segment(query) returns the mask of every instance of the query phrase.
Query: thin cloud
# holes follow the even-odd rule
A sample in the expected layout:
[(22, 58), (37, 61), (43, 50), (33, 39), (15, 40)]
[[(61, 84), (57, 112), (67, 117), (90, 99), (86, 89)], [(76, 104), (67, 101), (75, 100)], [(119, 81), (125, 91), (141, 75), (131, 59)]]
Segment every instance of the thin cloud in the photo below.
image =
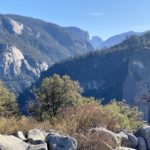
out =
[(104, 16), (104, 13), (94, 12), (92, 13), (87, 14), (90, 16), (94, 16), (99, 17)]

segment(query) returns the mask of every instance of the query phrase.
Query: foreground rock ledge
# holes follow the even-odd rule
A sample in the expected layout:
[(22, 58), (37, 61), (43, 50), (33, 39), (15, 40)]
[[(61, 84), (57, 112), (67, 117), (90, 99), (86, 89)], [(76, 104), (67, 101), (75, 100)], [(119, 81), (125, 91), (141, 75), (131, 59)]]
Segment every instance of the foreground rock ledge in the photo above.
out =
[(56, 133), (47, 133), (42, 131), (38, 129), (33, 129), (24, 134), (23, 132), (19, 131), (13, 135), (0, 135), (0, 150), (76, 150), (77, 148), (77, 143), (76, 139), (73, 138), (68, 135), (63, 135)]
[(77, 144), (77, 140), (79, 144), (80, 143), (80, 139), (76, 139), (68, 135), (62, 135), (58, 133), (52, 132), (54, 133), (46, 132), (42, 131), (38, 129), (32, 129), (25, 133), (19, 131), (12, 135), (1, 135), (0, 133), (0, 150), (78, 150), (130, 150), (149, 150), (150, 136), (150, 126), (146, 125), (142, 125), (134, 134), (132, 133), (128, 133), (124, 131), (122, 131), (119, 133), (115, 133), (104, 128), (94, 128), (89, 130), (91, 140), (85, 143), (81, 143), (79, 147)]

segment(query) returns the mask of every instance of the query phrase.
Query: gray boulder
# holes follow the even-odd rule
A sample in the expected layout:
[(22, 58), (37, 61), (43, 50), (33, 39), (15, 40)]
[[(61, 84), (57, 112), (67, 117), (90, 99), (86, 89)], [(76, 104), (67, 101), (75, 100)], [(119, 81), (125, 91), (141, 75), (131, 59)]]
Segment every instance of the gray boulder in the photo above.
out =
[(56, 133), (54, 134), (50, 134), (47, 136), (47, 140), (48, 146), (50, 150), (76, 150), (77, 148), (77, 141), (73, 138), (69, 136), (59, 135), (61, 134)]
[(28, 144), (24, 142), (20, 139), (14, 136), (10, 135), (11, 136), (4, 135), (0, 135), (0, 150), (27, 150), (27, 149), (29, 145)]
[(146, 142), (145, 142), (144, 138), (140, 137), (138, 137), (138, 146), (137, 150), (147, 150)]
[(45, 143), (45, 138), (46, 138), (44, 133), (38, 129), (31, 129), (33, 130), (29, 130), (27, 133), (27, 139), (30, 143), (35, 144), (40, 144)]
[(122, 146), (133, 148), (136, 148), (138, 145), (138, 141), (137, 137), (136, 137), (131, 133), (126, 133), (122, 131), (118, 134), (121, 138), (122, 140)]
[(28, 149), (29, 150), (48, 150), (47, 143), (44, 143), (44, 144), (30, 145)]
[(146, 125), (142, 125), (136, 132), (136, 135), (140, 137), (143, 137), (145, 140), (147, 145), (147, 149), (150, 149), (150, 126)]

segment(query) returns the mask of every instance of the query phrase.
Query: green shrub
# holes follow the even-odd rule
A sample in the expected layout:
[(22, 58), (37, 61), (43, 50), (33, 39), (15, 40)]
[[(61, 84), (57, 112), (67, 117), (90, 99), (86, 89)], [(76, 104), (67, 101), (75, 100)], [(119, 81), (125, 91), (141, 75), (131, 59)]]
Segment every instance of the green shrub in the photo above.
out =
[(96, 127), (104, 127), (108, 129), (113, 131), (117, 131), (121, 129), (125, 129), (129, 131), (132, 131), (137, 128), (143, 123), (140, 119), (141, 112), (140, 114), (137, 107), (131, 107), (123, 101), (119, 102), (113, 101), (109, 104), (105, 106), (101, 106), (100, 100), (96, 100), (92, 98), (88, 98), (81, 96), (79, 82), (73, 81), (67, 76), (60, 77), (59, 75), (53, 75), (52, 77), (44, 79), (41, 84), (39, 88), (35, 90), (36, 100), (30, 108), (31, 115), (39, 121), (43, 121), (50, 120), (52, 127), (58, 130), (71, 133), (84, 133), (88, 131), (88, 129)]
[(69, 134), (76, 133), (86, 133), (90, 128), (99, 127), (103, 127), (115, 132), (117, 132), (122, 129), (129, 131), (134, 131), (144, 123), (147, 123), (143, 121), (142, 122), (141, 117), (142, 113), (138, 111), (138, 107), (130, 107), (127, 103), (123, 101), (117, 102), (118, 101), (113, 101), (109, 104), (105, 106), (102, 105), (92, 99), (87, 98), (83, 98), (82, 102), (79, 106), (75, 107), (69, 107), (62, 109), (61, 110), (57, 116), (56, 123), (55, 121), (54, 125), (57, 129), (65, 132), (69, 132)]
[(12, 116), (18, 114), (18, 108), (15, 95), (8, 90), (0, 80), (0, 116), (3, 117), (7, 117)]
[(129, 106), (125, 101), (120, 101), (118, 102), (113, 100), (111, 103), (104, 107), (110, 112), (111, 112), (112, 116), (114, 116), (116, 119), (117, 123), (117, 127), (118, 131), (120, 129), (124, 129), (130, 131), (132, 131), (136, 129), (144, 123), (141, 119), (141, 117), (142, 113), (140, 112), (139, 112), (138, 108), (134, 106), (134, 107)]
[(78, 105), (81, 101), (82, 97), (80, 93), (80, 87), (78, 82), (74, 81), (71, 80), (69, 76), (65, 76), (61, 77), (58, 75), (53, 75), (52, 77), (44, 79), (41, 84), (41, 86), (37, 89), (35, 90), (36, 100), (34, 104), (32, 106), (30, 110), (31, 110), (31, 114), (38, 118), (38, 119), (43, 120), (51, 119), (56, 116), (59, 109), (61, 108), (65, 108), (65, 107)]

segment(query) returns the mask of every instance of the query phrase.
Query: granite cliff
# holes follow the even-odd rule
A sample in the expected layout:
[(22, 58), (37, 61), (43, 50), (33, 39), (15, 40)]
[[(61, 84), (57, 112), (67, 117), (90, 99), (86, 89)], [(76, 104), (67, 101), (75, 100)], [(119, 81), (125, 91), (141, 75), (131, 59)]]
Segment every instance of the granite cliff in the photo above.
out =
[(93, 48), (89, 41), (89, 36), (87, 32), (75, 27), (63, 27), (47, 22), (37, 19), (15, 15), (2, 15), (1, 13), (0, 18), (0, 79), (4, 81), (6, 84), (12, 91), (17, 93), (22, 91), (23, 89), (27, 87), (35, 81), (35, 79), (39, 77), (41, 72), (48, 69), (48, 67), (57, 62), (66, 58), (74, 56), (80, 54), (85, 53), (93, 49)]

